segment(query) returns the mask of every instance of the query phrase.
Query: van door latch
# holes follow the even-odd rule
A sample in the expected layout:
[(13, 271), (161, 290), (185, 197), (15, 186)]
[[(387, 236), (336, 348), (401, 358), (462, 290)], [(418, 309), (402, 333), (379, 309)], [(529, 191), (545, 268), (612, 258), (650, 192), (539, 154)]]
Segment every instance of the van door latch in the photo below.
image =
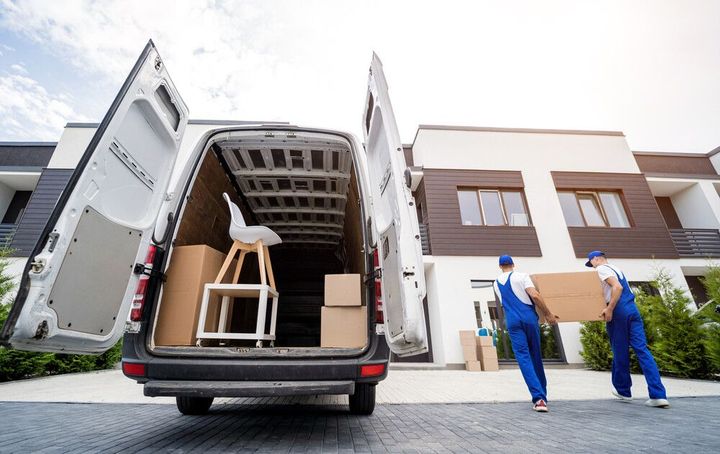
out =
[(166, 274), (156, 270), (154, 270), (150, 267), (142, 263), (136, 263), (134, 266), (133, 273), (137, 275), (145, 275), (151, 277), (160, 278), (161, 281), (165, 282), (167, 278)]

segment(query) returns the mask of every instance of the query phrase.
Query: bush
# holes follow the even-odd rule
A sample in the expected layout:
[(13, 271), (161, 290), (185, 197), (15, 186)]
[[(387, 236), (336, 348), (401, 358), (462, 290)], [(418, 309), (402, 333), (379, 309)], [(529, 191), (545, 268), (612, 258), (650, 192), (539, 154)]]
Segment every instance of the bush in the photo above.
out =
[[(711, 374), (712, 368), (706, 346), (706, 334), (699, 319), (693, 316), (690, 306), (691, 301), (683, 290), (674, 286), (668, 273), (659, 268), (651, 285), (659, 291), (659, 295), (649, 295), (641, 291), (636, 293), (636, 303), (643, 318), (648, 345), (662, 373), (681, 377), (706, 378)], [(612, 354), (603, 322), (588, 322), (583, 324), (581, 331), (582, 356), (589, 368), (597, 370), (610, 370)], [(636, 358), (631, 352), (631, 370), (639, 371)]]
[(704, 324), (705, 340), (705, 346), (710, 363), (714, 373), (720, 373), (720, 314), (716, 309), (720, 303), (720, 267), (712, 263), (705, 275), (701, 280), (705, 288), (707, 295), (710, 299), (710, 302), (700, 309), (697, 314), (698, 319)]
[[(0, 347), (0, 382), (47, 375), (98, 370), (111, 368), (121, 359), (121, 344), (120, 342), (102, 355), (74, 355), (28, 352)], [(6, 250), (0, 250), (0, 301), (5, 301), (6, 297), (15, 289), (12, 280), (6, 273), (8, 263), (6, 258), (10, 252)], [(0, 303), (0, 327), (6, 321), (11, 305)]]

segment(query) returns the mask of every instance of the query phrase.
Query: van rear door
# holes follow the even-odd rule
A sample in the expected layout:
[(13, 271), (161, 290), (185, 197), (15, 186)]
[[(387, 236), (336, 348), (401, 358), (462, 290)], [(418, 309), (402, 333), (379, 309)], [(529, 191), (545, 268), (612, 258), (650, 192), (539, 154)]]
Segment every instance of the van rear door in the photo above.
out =
[(371, 190), (372, 222), (377, 243), (379, 260), (382, 271), (382, 299), (384, 306), (385, 336), (391, 350), (399, 356), (409, 356), (427, 351), (427, 340), (423, 302), (426, 293), (419, 227), (414, 200), (410, 188), (405, 184), (404, 177), (406, 166), (401, 142), (389, 96), (387, 84), (379, 58), (373, 53), (370, 71), (363, 126)]
[(166, 199), (166, 190), (187, 123), (188, 109), (180, 97), (152, 41), (144, 49), (87, 148), (57, 204), (24, 271), (18, 293), (8, 318), (0, 333), (0, 342), (25, 350), (77, 353), (99, 353), (113, 346), (122, 334), (139, 278), (133, 271), (136, 264), (144, 263), (159, 212)]

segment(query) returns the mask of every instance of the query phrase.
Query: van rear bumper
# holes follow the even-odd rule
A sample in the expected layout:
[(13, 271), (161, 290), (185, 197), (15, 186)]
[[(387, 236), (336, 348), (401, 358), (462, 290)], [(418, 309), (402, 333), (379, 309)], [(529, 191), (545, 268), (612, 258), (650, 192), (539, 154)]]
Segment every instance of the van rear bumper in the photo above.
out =
[(168, 396), (211, 397), (268, 397), (296, 395), (354, 394), (356, 384), (352, 381), (247, 381), (243, 382), (231, 381), (164, 381), (152, 380), (144, 384), (144, 395), (149, 397)]

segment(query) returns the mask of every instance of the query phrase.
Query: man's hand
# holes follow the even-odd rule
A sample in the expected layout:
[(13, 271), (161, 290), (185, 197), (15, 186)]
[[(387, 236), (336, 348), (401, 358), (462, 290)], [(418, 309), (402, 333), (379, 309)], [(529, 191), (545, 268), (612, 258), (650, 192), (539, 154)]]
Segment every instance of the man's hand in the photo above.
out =
[(613, 311), (611, 308), (607, 307), (601, 312), (600, 317), (602, 319), (606, 322), (610, 322), (612, 319)]
[(549, 311), (544, 314), (546, 323), (551, 324), (549, 325), (554, 325), (558, 323), (559, 318), (558, 316), (553, 314), (553, 313)]

